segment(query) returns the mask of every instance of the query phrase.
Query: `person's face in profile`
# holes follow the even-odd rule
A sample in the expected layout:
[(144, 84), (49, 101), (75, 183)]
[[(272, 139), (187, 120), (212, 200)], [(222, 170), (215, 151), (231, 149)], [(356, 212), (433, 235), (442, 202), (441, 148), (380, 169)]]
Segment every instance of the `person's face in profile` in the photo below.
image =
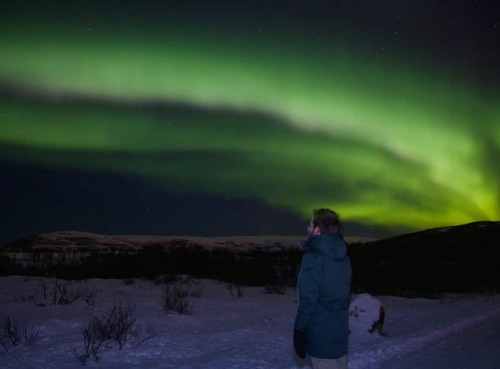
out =
[(307, 231), (309, 235), (319, 235), (320, 233), (320, 231), (319, 226), (314, 226), (313, 222), (311, 221), (308, 227), (307, 226)]

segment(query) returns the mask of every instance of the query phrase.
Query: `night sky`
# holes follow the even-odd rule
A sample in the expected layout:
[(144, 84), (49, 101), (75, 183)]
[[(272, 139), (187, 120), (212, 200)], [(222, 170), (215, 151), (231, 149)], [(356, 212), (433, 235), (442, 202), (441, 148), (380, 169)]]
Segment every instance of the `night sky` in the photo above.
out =
[(43, 231), (76, 230), (110, 234), (136, 234), (218, 236), (243, 235), (303, 235), (313, 207), (331, 207), (339, 212), (345, 224), (344, 235), (382, 237), (435, 227), (500, 218), (500, 15), (498, 1), (367, 1), (295, 1), (53, 1), (2, 1), (0, 11), (0, 244)]

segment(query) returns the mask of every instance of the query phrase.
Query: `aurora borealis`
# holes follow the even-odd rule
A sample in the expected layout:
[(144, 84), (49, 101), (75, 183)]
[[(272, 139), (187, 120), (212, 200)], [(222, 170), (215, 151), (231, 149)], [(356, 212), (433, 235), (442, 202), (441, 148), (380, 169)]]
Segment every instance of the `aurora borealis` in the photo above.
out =
[[(21, 222), (24, 233), (69, 227), (102, 232), (100, 224), (78, 223), (78, 212), (91, 212), (92, 204), (107, 202), (105, 193), (82, 200), (89, 192), (71, 194), (65, 183), (94, 183), (95, 178), (115, 178), (106, 187), (114, 201), (121, 203), (119, 213), (137, 211), (122, 205), (132, 201), (139, 208), (161, 207), (162, 196), (177, 200), (155, 216), (163, 219), (160, 227), (143, 231), (167, 234), (208, 233), (195, 226), (176, 229), (175, 223), (203, 223), (209, 216), (212, 235), (229, 235), (227, 220), (238, 215), (238, 208), (226, 214), (228, 198), (236, 201), (232, 205), (258, 203), (256, 213), (242, 218), (249, 233), (288, 232), (281, 226), (272, 227), (278, 213), (297, 220), (290, 228), (307, 221), (312, 207), (327, 206), (338, 210), (345, 222), (359, 226), (350, 230), (371, 236), (500, 218), (499, 172), (500, 122), (498, 55), (498, 14), (494, 2), (463, 1), (448, 7), (430, 2), (416, 2), (313, 1), (259, 1), (241, 4), (225, 1), (148, 2), (118, 1), (91, 2), (24, 1), (0, 5), (0, 171), (10, 184), (3, 184), (4, 223), (15, 229)], [(48, 210), (55, 205), (40, 188), (65, 188), (62, 216)], [(127, 234), (132, 222), (143, 224), (142, 216), (132, 216), (119, 226), (117, 219), (99, 219), (114, 224), (108, 231)], [(145, 187), (133, 192), (143, 200), (118, 196), (124, 178)], [(37, 227), (37, 217), (28, 216), (33, 205), (47, 210), (37, 215), (52, 222)], [(303, 228), (289, 230), (289, 234), (303, 234)]]

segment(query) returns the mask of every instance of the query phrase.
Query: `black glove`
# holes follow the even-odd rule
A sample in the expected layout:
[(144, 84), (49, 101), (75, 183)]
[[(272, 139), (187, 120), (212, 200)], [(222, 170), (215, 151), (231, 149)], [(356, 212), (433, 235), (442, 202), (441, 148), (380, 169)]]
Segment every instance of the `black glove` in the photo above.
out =
[(299, 357), (304, 360), (306, 356), (306, 334), (307, 333), (296, 330), (294, 330), (293, 338), (294, 348), (297, 355)]

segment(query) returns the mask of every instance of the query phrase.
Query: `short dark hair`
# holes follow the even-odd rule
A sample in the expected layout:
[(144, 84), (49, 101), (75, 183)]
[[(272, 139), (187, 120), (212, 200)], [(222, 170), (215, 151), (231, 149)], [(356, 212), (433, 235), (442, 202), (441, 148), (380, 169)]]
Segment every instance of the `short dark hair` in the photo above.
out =
[(320, 229), (321, 233), (330, 232), (339, 232), (341, 227), (340, 216), (334, 211), (330, 209), (324, 208), (320, 208), (318, 209), (314, 209), (313, 212), (312, 224), (316, 227), (317, 225)]

